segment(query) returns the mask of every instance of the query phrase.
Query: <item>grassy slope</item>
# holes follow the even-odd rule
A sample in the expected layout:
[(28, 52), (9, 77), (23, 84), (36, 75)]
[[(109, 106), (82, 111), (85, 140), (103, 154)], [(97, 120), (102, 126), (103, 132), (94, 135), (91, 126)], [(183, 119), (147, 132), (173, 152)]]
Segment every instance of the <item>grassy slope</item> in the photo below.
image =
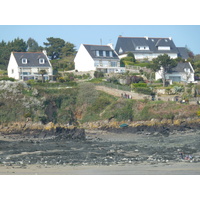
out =
[[(82, 103), (80, 103), (80, 91), (78, 88), (68, 89), (65, 88), (61, 89), (50, 89), (42, 87), (33, 86), (31, 89), (22, 89), (21, 93), (18, 93), (14, 95), (11, 93), (7, 93), (7, 97), (3, 98), (4, 91), (1, 92), (0, 107), (0, 122), (10, 122), (19, 120), (22, 121), (26, 121), (28, 117), (37, 122), (41, 120), (45, 123), (50, 122), (68, 124), (66, 123), (74, 124), (78, 121), (82, 123), (85, 122), (113, 119), (117, 121), (122, 121), (126, 120), (135, 121), (157, 119), (167, 119), (195, 117), (199, 109), (199, 105), (185, 105), (174, 102), (150, 101), (134, 100), (118, 98), (101, 91), (96, 92), (98, 93), (94, 99), (93, 93), (83, 96)], [(37, 106), (37, 103), (31, 104), (33, 98), (42, 102), (42, 106)], [(38, 95), (33, 95), (34, 88), (38, 90)], [(27, 109), (22, 105), (22, 101), (27, 103)], [(87, 98), (87, 104), (84, 98)]]

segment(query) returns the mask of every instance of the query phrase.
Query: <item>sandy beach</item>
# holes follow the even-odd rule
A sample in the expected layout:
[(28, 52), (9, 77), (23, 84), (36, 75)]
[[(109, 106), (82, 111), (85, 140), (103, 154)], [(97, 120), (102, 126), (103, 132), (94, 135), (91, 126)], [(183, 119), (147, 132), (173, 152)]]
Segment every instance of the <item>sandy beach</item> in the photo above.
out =
[(200, 175), (200, 163), (188, 163), (182, 162), (184, 163), (175, 163), (152, 165), (147, 164), (131, 165), (127, 165), (119, 166), (121, 165), (107, 166), (99, 166), (101, 165), (93, 166), (53, 166), (33, 165), (29, 165), (25, 167), (0, 166), (0, 175)]

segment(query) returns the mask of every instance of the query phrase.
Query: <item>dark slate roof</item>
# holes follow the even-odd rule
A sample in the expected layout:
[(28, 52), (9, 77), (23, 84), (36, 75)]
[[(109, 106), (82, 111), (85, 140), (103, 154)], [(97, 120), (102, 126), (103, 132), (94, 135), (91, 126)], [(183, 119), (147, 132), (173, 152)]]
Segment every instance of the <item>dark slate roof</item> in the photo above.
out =
[(176, 67), (172, 68), (172, 72), (171, 70), (172, 74), (174, 72), (185, 72), (185, 69), (190, 69), (191, 72), (194, 72), (192, 67), (191, 66), (189, 62), (183, 63), (179, 62)]
[[(83, 44), (86, 49), (92, 58), (105, 59), (119, 59), (117, 54), (115, 52), (110, 46), (106, 45), (95, 45)], [(96, 56), (96, 51), (112, 51), (113, 57), (108, 56), (104, 57), (106, 56)]]
[[(120, 37), (122, 36), (118, 37), (117, 43), (115, 49), (115, 50), (119, 55), (122, 54), (129, 52), (138, 53), (178, 53), (178, 51), (172, 39), (170, 38), (161, 38), (143, 37)], [(148, 46), (149, 48), (149, 50), (136, 50), (136, 46)], [(170, 46), (170, 50), (158, 50), (158, 46)], [(120, 48), (124, 51), (121, 53), (119, 52)]]
[(189, 57), (187, 49), (184, 47), (177, 47), (178, 52), (178, 56), (184, 59), (188, 59)]
[[(45, 54), (42, 52), (13, 52), (13, 54), (19, 67), (50, 67), (50, 65)], [(45, 62), (44, 64), (39, 64), (39, 59), (42, 58), (46, 61)], [(22, 59), (25, 58), (27, 59), (27, 64), (22, 64)]]

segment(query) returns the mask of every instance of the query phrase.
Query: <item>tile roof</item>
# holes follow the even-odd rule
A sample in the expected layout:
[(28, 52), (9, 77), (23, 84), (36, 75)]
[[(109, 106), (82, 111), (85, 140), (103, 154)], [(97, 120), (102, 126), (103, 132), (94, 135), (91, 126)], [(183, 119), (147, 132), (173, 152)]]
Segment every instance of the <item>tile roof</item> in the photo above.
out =
[[(118, 37), (117, 43), (115, 49), (115, 51), (119, 54), (128, 53), (126, 52), (141, 53), (178, 53), (178, 51), (172, 39), (170, 38), (163, 38), (145, 37)], [(149, 50), (145, 49), (146, 50), (136, 50), (136, 46), (148, 46), (149, 48)], [(158, 50), (158, 46), (170, 46), (170, 50)], [(120, 48), (124, 51), (121, 53), (119, 52)]]
[[(13, 54), (19, 67), (50, 67), (50, 66), (47, 56), (42, 52), (13, 52)], [(27, 59), (27, 64), (22, 64), (22, 59), (25, 58)], [(45, 62), (43, 63), (45, 64), (40, 64), (39, 61), (40, 58), (43, 58)]]
[(189, 57), (187, 50), (185, 47), (177, 47), (178, 52), (178, 56), (184, 59), (188, 59)]
[[(97, 45), (83, 44), (83, 45), (86, 49), (92, 58), (96, 58), (100, 59), (98, 58), (107, 59), (119, 59), (118, 56), (114, 50), (108, 45)], [(96, 51), (112, 51), (113, 56), (112, 57), (108, 56), (96, 56)]]
[(179, 62), (176, 67), (172, 68), (172, 73), (175, 72), (185, 72), (185, 69), (190, 69), (191, 72), (195, 72), (194, 71), (190, 63), (188, 62), (184, 62), (186, 63)]

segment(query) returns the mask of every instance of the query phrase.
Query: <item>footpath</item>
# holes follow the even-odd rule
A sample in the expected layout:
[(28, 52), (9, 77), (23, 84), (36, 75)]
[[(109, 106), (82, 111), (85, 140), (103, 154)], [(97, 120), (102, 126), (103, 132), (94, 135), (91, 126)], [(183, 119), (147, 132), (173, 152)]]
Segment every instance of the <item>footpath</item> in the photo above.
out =
[[(146, 95), (133, 92), (126, 91), (117, 89), (111, 88), (104, 86), (96, 86), (96, 89), (99, 90), (103, 91), (109, 94), (114, 96), (121, 97), (123, 93), (124, 96), (125, 94), (131, 96), (132, 100), (133, 99), (139, 100), (144, 99), (142, 100), (147, 99), (151, 100), (151, 96), (150, 95)], [(176, 95), (163, 95), (159, 97), (160, 100), (167, 101), (174, 101), (175, 96), (178, 96)], [(190, 99), (189, 104), (194, 105), (198, 104), (196, 100), (191, 100)]]
[(133, 100), (134, 99), (142, 99), (146, 98), (150, 99), (151, 97), (152, 96), (140, 94), (132, 92), (120, 90), (116, 89), (103, 86), (96, 86), (96, 89), (99, 90), (103, 91), (114, 96), (121, 97), (123, 93), (124, 96), (125, 94), (131, 96)]

